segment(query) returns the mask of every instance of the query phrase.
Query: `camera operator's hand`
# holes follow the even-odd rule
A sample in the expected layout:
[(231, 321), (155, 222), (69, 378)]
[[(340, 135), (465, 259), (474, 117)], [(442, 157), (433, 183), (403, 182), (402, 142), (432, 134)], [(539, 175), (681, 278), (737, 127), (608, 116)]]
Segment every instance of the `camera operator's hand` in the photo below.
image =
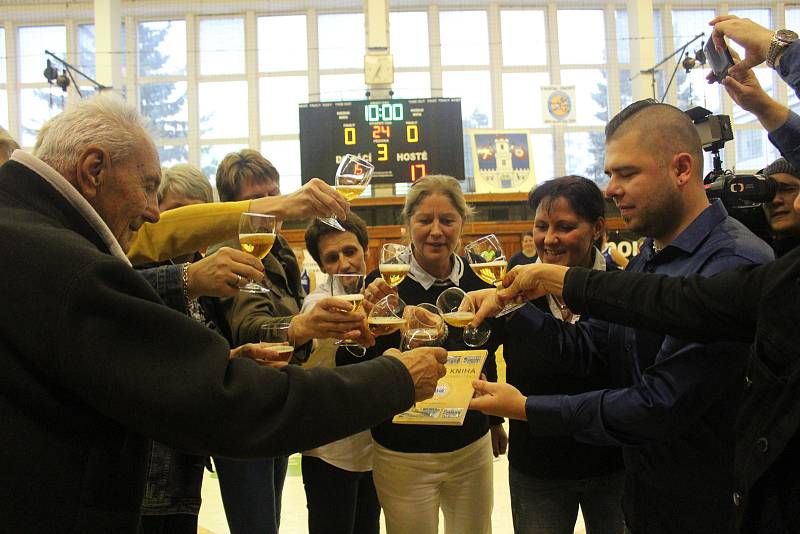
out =
[[(785, 123), (789, 115), (789, 109), (772, 99), (762, 88), (753, 70), (748, 69), (734, 73), (729, 68), (729, 74), (721, 83), (733, 101), (745, 110), (753, 113), (765, 129), (770, 133)], [(734, 50), (730, 50), (736, 66), (741, 64), (739, 56)]]
[(744, 60), (730, 68), (728, 73), (732, 75), (738, 74), (759, 65), (766, 60), (771, 43), (773, 32), (757, 24), (749, 19), (742, 19), (732, 15), (728, 15), (715, 18), (708, 23), (714, 27), (712, 38), (718, 49), (725, 46), (724, 40), (725, 36), (742, 46), (745, 50), (745, 56)]
[(415, 400), (420, 401), (432, 397), (439, 379), (445, 375), (446, 371), (444, 365), (447, 358), (447, 352), (444, 348), (436, 347), (422, 347), (401, 353), (395, 349), (390, 349), (383, 354), (396, 357), (407, 367), (415, 386)]

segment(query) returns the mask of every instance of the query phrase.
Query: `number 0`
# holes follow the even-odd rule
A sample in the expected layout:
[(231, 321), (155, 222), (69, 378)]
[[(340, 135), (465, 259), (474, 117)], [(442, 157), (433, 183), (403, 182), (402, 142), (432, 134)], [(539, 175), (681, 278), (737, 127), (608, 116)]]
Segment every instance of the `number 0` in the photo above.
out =
[(344, 139), (345, 145), (356, 145), (356, 129), (353, 127), (345, 127), (344, 132)]
[(419, 137), (418, 126), (414, 124), (408, 124), (407, 127), (407, 141), (410, 143), (415, 143), (419, 141)]

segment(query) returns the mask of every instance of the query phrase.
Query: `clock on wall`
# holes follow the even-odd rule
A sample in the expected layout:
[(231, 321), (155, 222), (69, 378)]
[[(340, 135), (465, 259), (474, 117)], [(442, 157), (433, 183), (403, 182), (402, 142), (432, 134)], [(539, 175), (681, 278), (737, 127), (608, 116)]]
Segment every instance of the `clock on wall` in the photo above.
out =
[(390, 54), (369, 54), (364, 56), (364, 69), (365, 83), (368, 85), (388, 85), (394, 83), (394, 75), (393, 56)]

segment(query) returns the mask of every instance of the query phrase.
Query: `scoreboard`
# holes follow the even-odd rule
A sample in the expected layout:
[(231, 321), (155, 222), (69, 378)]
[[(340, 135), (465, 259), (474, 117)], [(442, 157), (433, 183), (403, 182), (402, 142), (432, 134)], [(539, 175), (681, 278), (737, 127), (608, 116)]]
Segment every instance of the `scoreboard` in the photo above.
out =
[(428, 174), (445, 174), (464, 180), (464, 149), (460, 99), (456, 98), (403, 99), (386, 100), (327, 102), (300, 104), (299, 116), (302, 182), (306, 183), (315, 176), (332, 184), (337, 166), (344, 154), (351, 153), (370, 161), (375, 167), (371, 183), (382, 184), (414, 181)]

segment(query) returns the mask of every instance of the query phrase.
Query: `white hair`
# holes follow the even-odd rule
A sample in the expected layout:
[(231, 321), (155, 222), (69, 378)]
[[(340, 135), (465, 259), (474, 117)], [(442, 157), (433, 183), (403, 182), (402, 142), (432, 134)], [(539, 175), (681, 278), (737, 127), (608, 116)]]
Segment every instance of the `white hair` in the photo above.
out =
[(170, 192), (175, 194), (194, 199), (207, 203), (213, 202), (213, 191), (208, 177), (193, 165), (187, 164), (176, 164), (172, 168), (162, 168), (162, 178), (158, 193), (158, 200), (160, 204)]
[(0, 162), (4, 162), (10, 158), (13, 151), (20, 148), (19, 144), (11, 136), (7, 130), (0, 126)]
[(90, 145), (95, 145), (107, 149), (112, 161), (119, 162), (126, 159), (136, 144), (143, 138), (156, 150), (152, 140), (148, 133), (148, 123), (137, 110), (112, 93), (102, 93), (89, 99), (83, 100), (47, 121), (38, 132), (33, 154), (65, 176), (74, 170), (80, 157)]

